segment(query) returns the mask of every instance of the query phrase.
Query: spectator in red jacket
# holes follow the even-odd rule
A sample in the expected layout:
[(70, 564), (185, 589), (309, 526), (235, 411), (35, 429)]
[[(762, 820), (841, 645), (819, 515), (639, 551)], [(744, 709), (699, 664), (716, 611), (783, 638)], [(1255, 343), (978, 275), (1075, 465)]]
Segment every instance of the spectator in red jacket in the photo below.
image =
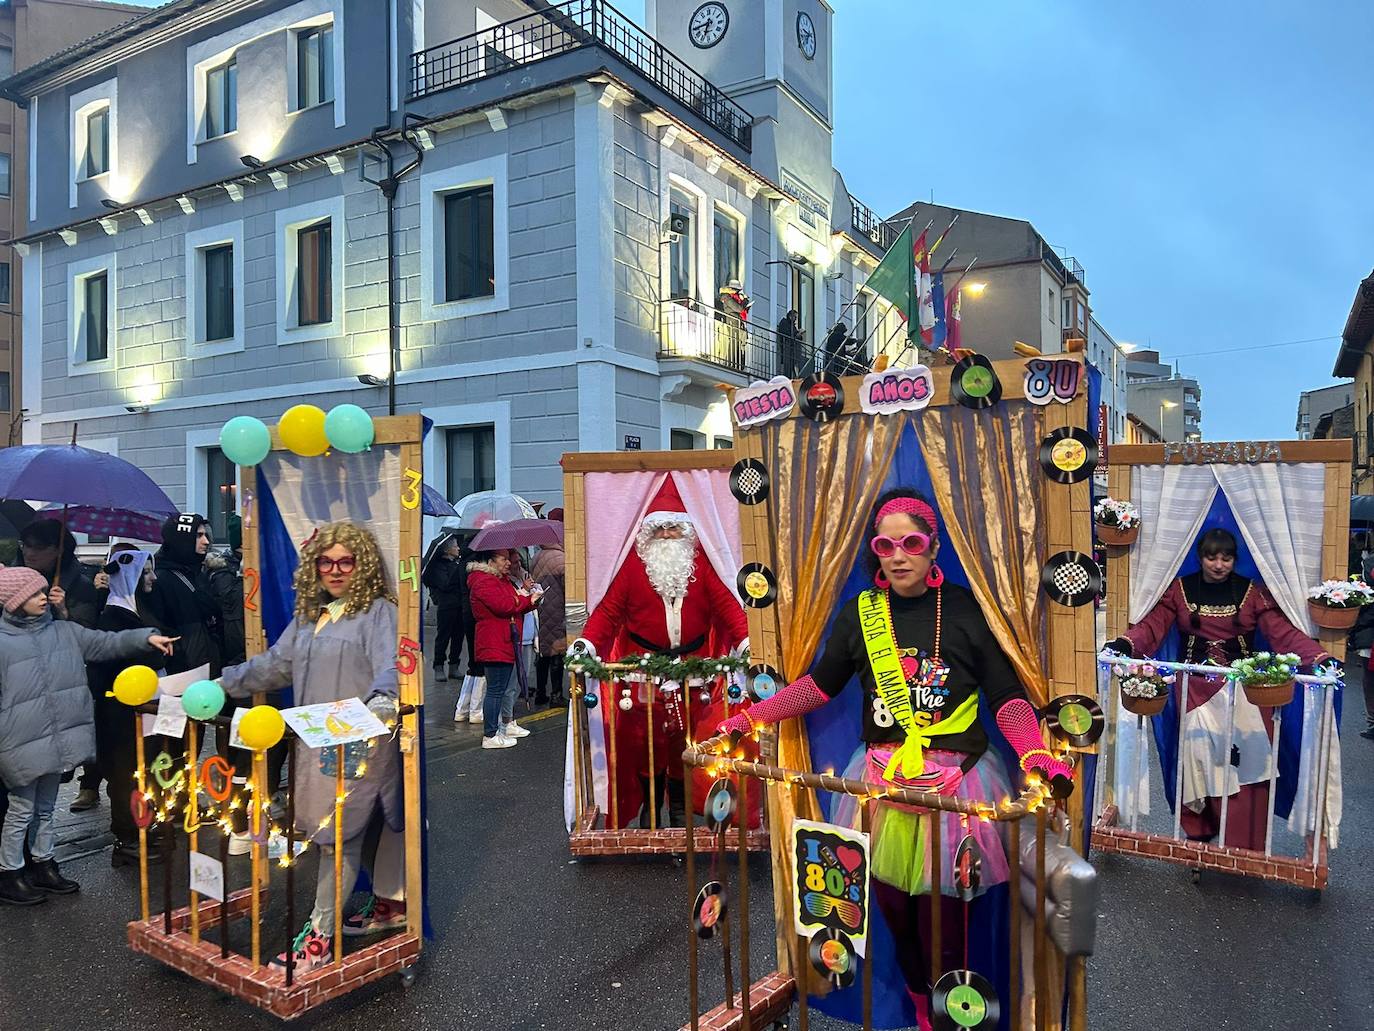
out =
[(512, 558), (508, 551), (478, 553), (468, 567), (468, 591), (475, 625), (474, 638), (475, 658), (486, 670), (487, 688), (483, 706), (483, 748), (509, 748), (529, 733), (509, 718), (503, 721), (502, 715), (512, 711), (515, 682), (512, 676), (520, 634), (522, 616), (537, 607), (543, 591), (529, 578), (518, 588), (511, 582)]

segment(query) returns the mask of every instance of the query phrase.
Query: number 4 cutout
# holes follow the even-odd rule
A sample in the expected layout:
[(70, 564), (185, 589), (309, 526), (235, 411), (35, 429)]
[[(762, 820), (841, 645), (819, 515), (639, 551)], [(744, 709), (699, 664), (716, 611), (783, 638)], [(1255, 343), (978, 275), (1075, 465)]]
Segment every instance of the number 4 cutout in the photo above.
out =
[(399, 560), (398, 567), (398, 581), (404, 583), (409, 583), (412, 591), (419, 591), (418, 559), (415, 555)]

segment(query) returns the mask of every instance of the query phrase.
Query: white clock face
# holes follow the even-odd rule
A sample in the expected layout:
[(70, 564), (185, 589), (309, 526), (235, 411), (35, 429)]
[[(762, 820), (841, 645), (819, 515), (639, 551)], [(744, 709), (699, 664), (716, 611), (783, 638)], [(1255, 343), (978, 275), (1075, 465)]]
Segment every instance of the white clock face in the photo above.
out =
[(798, 44), (804, 55), (809, 61), (815, 58), (817, 43), (816, 30), (810, 14), (803, 12), (798, 14), (797, 23), (797, 32)]
[(693, 14), (689, 23), (689, 38), (696, 47), (704, 49), (714, 46), (723, 38), (729, 23), (729, 15), (724, 3), (712, 1), (701, 4)]

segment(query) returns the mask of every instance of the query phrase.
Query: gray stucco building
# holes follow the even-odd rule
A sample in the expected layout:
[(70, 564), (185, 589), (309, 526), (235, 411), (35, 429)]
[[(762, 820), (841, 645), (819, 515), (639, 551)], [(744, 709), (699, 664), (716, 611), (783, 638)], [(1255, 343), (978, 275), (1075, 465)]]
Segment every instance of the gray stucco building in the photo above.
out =
[[(229, 416), (250, 413), (271, 422), (297, 400), (422, 412), (435, 422), (426, 446), (427, 478), (449, 497), (490, 486), (557, 503), (563, 451), (729, 446), (731, 428), (719, 385), (817, 367), (814, 351), (894, 234), (849, 194), (831, 162), (831, 9), (821, 0), (710, 4), (649, 0), (646, 31), (598, 0), (553, 4), (492, 0), (178, 0), (11, 78), (0, 91), (25, 107), (30, 133), (29, 229), (24, 239), (25, 440), (51, 442), (71, 437), (137, 462), (185, 506), (221, 517), (234, 505), (234, 471), (217, 451), (217, 431)], [(745, 326), (720, 317), (721, 293), (736, 279), (754, 302)], [(806, 333), (801, 347), (773, 330), (793, 307)], [(896, 319), (874, 302), (854, 308), (860, 320)]]

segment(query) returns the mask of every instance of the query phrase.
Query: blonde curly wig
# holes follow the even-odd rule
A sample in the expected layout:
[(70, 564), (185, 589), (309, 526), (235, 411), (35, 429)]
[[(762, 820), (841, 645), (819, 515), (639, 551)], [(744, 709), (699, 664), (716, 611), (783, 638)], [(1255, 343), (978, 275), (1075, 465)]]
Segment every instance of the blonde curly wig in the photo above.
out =
[(396, 603), (397, 599), (388, 586), (377, 543), (371, 532), (351, 522), (338, 522), (322, 526), (301, 548), (300, 560), (293, 584), (296, 595), (295, 616), (312, 622), (318, 619), (324, 607), (333, 600), (323, 585), (316, 567), (317, 557), (335, 545), (342, 545), (355, 556), (356, 566), (343, 599), (346, 616), (365, 612), (378, 597)]

